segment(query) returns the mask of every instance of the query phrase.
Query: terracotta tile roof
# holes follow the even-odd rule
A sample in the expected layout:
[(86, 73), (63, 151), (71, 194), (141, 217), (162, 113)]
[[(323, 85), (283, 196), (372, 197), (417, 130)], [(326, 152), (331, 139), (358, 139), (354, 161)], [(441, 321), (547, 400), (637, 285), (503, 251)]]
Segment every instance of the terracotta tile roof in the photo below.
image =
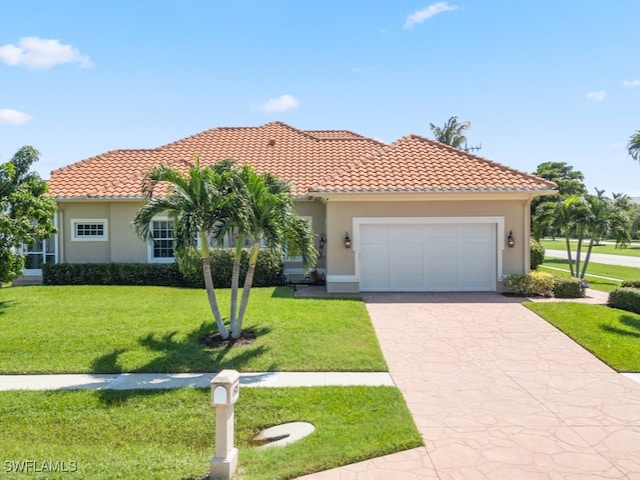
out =
[(114, 150), (53, 171), (49, 183), (49, 191), (55, 198), (140, 198), (141, 183), (144, 174), (150, 167), (165, 164), (186, 172), (198, 153), (203, 164), (216, 162), (230, 158), (241, 164), (250, 164), (259, 172), (269, 172), (292, 182), (294, 195), (303, 196), (312, 191), (354, 191), (495, 190), (515, 190), (522, 189), (547, 190), (556, 187), (551, 183), (416, 136), (408, 136), (390, 145), (343, 130), (321, 131), (301, 131), (280, 122), (273, 122), (257, 127), (230, 127), (214, 128), (154, 149), (140, 150)]
[(438, 142), (415, 135), (408, 135), (360, 160), (349, 165), (313, 185), (310, 191), (323, 192), (399, 192), (492, 191), (547, 191), (557, 188), (556, 184)]

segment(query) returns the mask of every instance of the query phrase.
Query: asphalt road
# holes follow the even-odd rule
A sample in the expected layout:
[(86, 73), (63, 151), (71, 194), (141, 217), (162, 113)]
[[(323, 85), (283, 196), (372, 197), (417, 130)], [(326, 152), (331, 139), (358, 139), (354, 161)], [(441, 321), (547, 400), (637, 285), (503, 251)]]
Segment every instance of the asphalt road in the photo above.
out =
[[(590, 257), (590, 262), (613, 265), (617, 265), (631, 267), (640, 268), (640, 257), (636, 257), (616, 255), (592, 253)], [(563, 258), (564, 259), (568, 258), (566, 250), (546, 250), (545, 255), (547, 257)], [(586, 251), (581, 253), (581, 262), (586, 258)], [(575, 252), (572, 252), (572, 255), (575, 259)]]

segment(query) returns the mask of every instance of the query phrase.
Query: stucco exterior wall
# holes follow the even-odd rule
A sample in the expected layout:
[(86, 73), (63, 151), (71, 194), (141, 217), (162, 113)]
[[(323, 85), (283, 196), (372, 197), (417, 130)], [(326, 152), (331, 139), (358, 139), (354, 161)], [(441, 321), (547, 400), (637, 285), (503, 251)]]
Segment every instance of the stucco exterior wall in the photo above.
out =
[[(358, 252), (353, 249), (345, 249), (344, 238), (347, 233), (354, 239), (354, 217), (470, 217), (479, 216), (504, 217), (504, 237), (505, 249), (496, 253), (502, 256), (502, 272), (497, 272), (498, 281), (505, 275), (528, 272), (529, 268), (529, 198), (516, 199), (510, 198), (504, 200), (494, 199), (484, 199), (480, 196), (463, 201), (447, 200), (386, 201), (361, 201), (328, 199), (326, 203), (328, 248), (327, 267), (330, 276), (355, 276), (355, 256)], [(507, 248), (506, 237), (512, 230), (516, 243), (515, 248)], [(334, 292), (342, 287), (335, 285)], [(353, 289), (353, 284), (347, 288)]]
[[(147, 248), (146, 243), (137, 237), (131, 225), (135, 213), (141, 204), (140, 202), (95, 202), (58, 202), (58, 257), (60, 262), (77, 263), (124, 262), (147, 262)], [(107, 240), (83, 241), (74, 240), (73, 235), (73, 220), (107, 220)]]

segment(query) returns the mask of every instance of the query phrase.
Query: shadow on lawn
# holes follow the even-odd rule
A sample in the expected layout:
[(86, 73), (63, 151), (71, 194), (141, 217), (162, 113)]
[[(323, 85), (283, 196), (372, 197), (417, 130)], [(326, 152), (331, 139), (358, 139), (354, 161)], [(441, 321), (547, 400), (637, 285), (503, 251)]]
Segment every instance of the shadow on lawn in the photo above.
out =
[(619, 319), (621, 324), (631, 328), (631, 330), (617, 327), (613, 327), (608, 325), (602, 325), (602, 329), (610, 333), (625, 336), (631, 337), (640, 338), (640, 320), (636, 317), (628, 315), (621, 315)]
[[(176, 339), (177, 331), (170, 332), (160, 336), (149, 334), (137, 340), (139, 344), (148, 350), (159, 353), (146, 364), (127, 372), (132, 373), (206, 373), (217, 372), (223, 369), (232, 369), (241, 370), (249, 361), (266, 353), (269, 348), (264, 345), (245, 345), (236, 347), (212, 348), (200, 343), (201, 339), (217, 329), (214, 323), (203, 323), (198, 329), (191, 332), (185, 337)], [(95, 373), (122, 373), (123, 369), (119, 362), (119, 357), (128, 350), (122, 349), (116, 349), (110, 353), (100, 356), (93, 361), (91, 371)], [(257, 341), (263, 336), (269, 333), (271, 329), (254, 327), (247, 330), (255, 334)]]
[(16, 305), (18, 303), (14, 300), (9, 300), (11, 301), (0, 301), (0, 315), (5, 313), (5, 311), (8, 307), (12, 307)]

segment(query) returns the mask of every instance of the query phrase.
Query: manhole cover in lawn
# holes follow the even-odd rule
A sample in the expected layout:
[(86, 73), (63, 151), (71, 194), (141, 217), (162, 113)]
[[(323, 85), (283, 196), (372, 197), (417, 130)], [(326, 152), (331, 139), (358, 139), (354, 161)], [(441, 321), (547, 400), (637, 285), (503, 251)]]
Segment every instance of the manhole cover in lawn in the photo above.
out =
[(283, 446), (299, 440), (309, 435), (314, 432), (315, 428), (312, 424), (305, 422), (291, 422), (285, 424), (277, 425), (263, 430), (251, 438), (250, 443), (261, 448), (273, 447), (278, 446)]

